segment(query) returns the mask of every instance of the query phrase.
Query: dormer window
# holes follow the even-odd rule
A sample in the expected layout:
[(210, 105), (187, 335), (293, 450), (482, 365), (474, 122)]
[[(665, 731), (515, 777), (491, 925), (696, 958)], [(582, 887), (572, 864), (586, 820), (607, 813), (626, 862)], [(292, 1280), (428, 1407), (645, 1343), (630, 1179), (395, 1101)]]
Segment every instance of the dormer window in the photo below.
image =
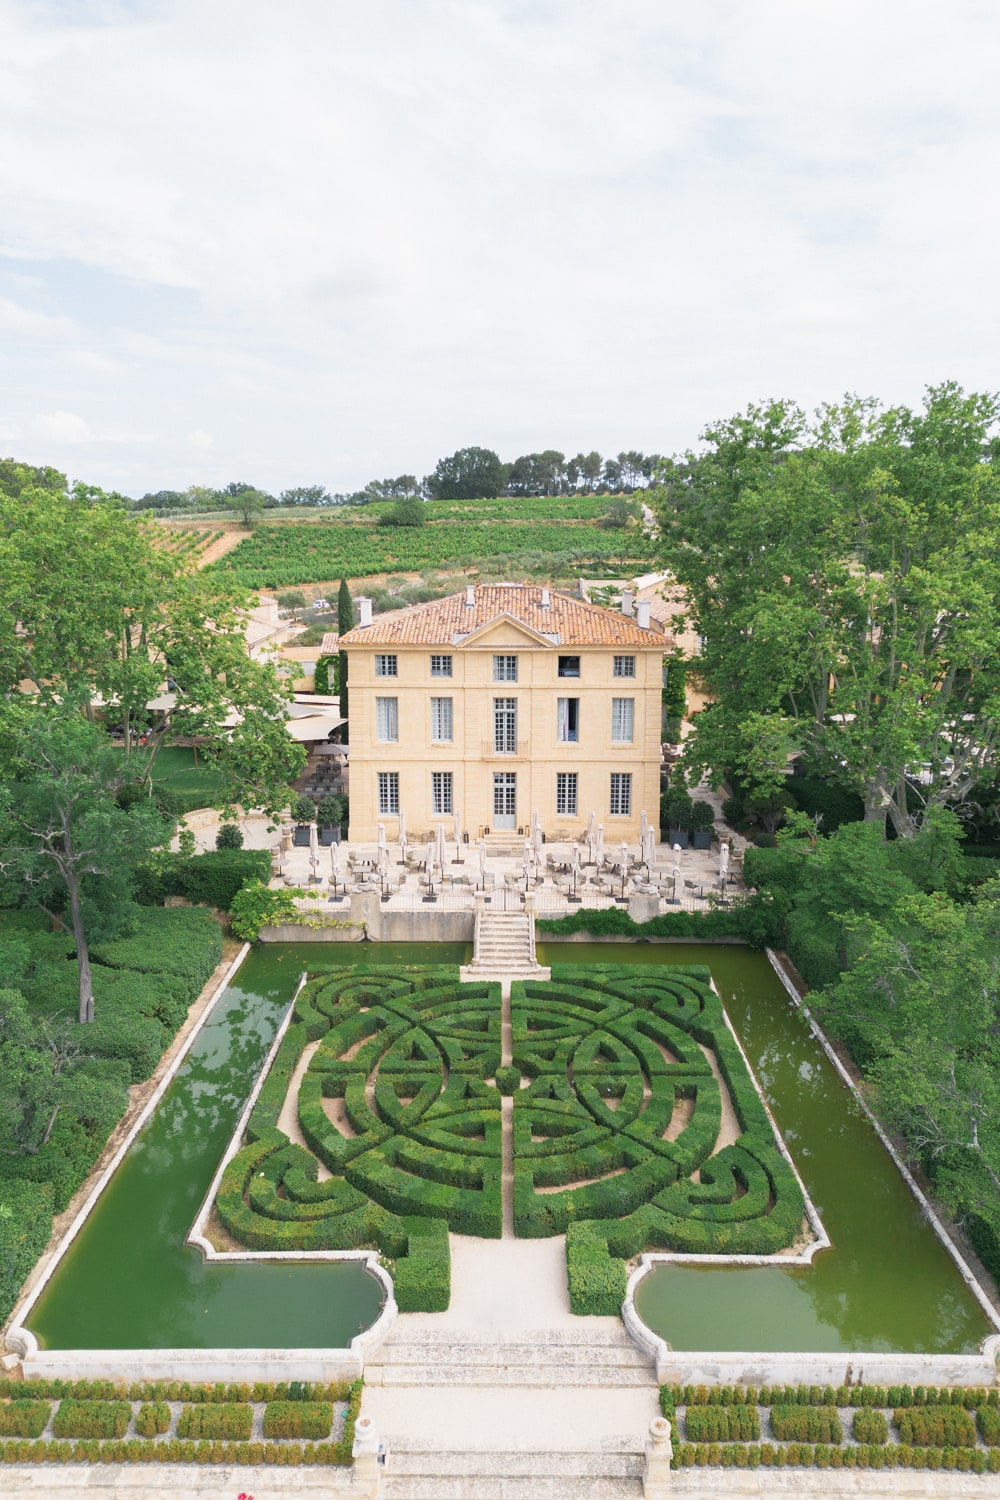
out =
[(576, 655), (560, 655), (558, 659), (557, 674), (559, 678), (579, 678), (581, 674), (580, 669), (580, 657)]

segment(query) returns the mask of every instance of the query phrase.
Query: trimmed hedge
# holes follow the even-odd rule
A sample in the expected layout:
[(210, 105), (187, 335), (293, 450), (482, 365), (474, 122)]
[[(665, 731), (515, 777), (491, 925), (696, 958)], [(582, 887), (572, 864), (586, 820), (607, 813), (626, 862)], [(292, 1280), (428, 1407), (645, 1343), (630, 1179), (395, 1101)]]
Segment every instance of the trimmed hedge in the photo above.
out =
[(852, 1423), (852, 1435), (857, 1442), (872, 1444), (884, 1444), (888, 1441), (889, 1427), (887, 1419), (882, 1412), (868, 1408), (860, 1408), (854, 1412)]
[(132, 1414), (130, 1402), (122, 1400), (81, 1400), (66, 1398), (60, 1402), (53, 1419), (53, 1432), (57, 1438), (123, 1438)]
[[(0, 1216), (0, 1324), (4, 1323), (15, 1304), (21, 1287), (30, 1270), (44, 1250), (51, 1235), (53, 1223), (54, 1189), (51, 1183), (12, 1178), (0, 1181), (0, 1202), (10, 1213)], [(8, 1170), (14, 1158), (7, 1158)]]
[(689, 1407), (685, 1416), (685, 1428), (688, 1439), (693, 1442), (710, 1441), (730, 1441), (748, 1442), (760, 1439), (760, 1424), (757, 1409), (745, 1406), (721, 1406), (707, 1405)]
[(304, 1401), (276, 1401), (268, 1403), (263, 1417), (263, 1434), (266, 1439), (289, 1438), (329, 1439), (333, 1418), (332, 1403)]
[(135, 1426), (136, 1434), (141, 1437), (152, 1437), (166, 1433), (170, 1427), (171, 1415), (169, 1405), (163, 1401), (143, 1403), (136, 1415)]
[(168, 896), (182, 897), (196, 905), (202, 905), (229, 912), (234, 896), (253, 879), (266, 882), (270, 879), (271, 864), (269, 851), (250, 849), (216, 849), (192, 856), (161, 853), (138, 869), (135, 898), (145, 906), (160, 906)]
[(828, 1406), (821, 1407), (798, 1405), (786, 1406), (772, 1406), (770, 1412), (771, 1427), (775, 1437), (782, 1440), (813, 1443), (833, 1444), (842, 1442), (843, 1431), (836, 1408)]
[(742, 941), (755, 948), (781, 945), (785, 912), (783, 904), (774, 902), (769, 896), (754, 895), (734, 901), (730, 906), (702, 912), (677, 911), (664, 914), (643, 923), (636, 923), (624, 908), (580, 909), (561, 918), (537, 918), (537, 932), (554, 940), (577, 933), (586, 933), (596, 940), (604, 936), (625, 936), (639, 940), (656, 937), (681, 939), (688, 938), (727, 937)]
[(894, 1410), (892, 1420), (902, 1443), (939, 1447), (956, 1447), (973, 1446), (976, 1441), (976, 1426), (966, 1410), (959, 1406), (940, 1406), (933, 1408), (910, 1408)]
[(207, 1404), (184, 1406), (179, 1416), (177, 1424), (177, 1437), (182, 1438), (202, 1438), (248, 1440), (252, 1429), (253, 1412), (251, 1406), (241, 1403)]
[[(775, 1144), (772, 1128), (703, 966), (671, 966), (641, 974), (621, 966), (556, 965), (550, 982), (515, 983), (512, 990), (513, 1059), (500, 1067), (499, 996), (490, 985), (459, 987), (454, 969), (340, 970), (308, 980), (253, 1112), (245, 1146), (226, 1167), (216, 1202), (220, 1218), (233, 1237), (252, 1248), (294, 1250), (376, 1247), (395, 1262), (397, 1300), (409, 1310), (445, 1308), (448, 1296), (447, 1231), (495, 1238), (502, 1232), (500, 1094), (513, 1098), (515, 1229), (523, 1237), (566, 1232), (570, 1304), (577, 1313), (617, 1314), (625, 1294), (625, 1259), (649, 1248), (770, 1253), (795, 1241), (805, 1210), (797, 1179)], [(317, 1043), (298, 1091), (298, 1121), (307, 1149), (292, 1145), (277, 1125), (291, 1078), (308, 1042)], [(703, 1046), (714, 1052), (742, 1131), (738, 1142), (713, 1156), (721, 1122), (721, 1094)], [(685, 1111), (680, 1129), (668, 1131), (678, 1105)], [(320, 1183), (318, 1160), (334, 1175)]]
[(40, 1400), (26, 1400), (22, 1399), (0, 1404), (0, 1436), (10, 1436), (32, 1438), (38, 1438), (44, 1430), (48, 1422), (51, 1411), (50, 1403)]

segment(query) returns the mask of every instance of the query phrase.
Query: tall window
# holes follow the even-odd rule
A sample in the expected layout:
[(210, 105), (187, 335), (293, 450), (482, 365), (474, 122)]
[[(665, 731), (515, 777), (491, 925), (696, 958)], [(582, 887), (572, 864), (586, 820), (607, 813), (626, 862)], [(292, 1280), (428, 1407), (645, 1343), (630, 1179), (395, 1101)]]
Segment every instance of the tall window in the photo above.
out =
[(398, 657), (394, 654), (375, 654), (375, 676), (380, 677), (398, 677)]
[(394, 697), (376, 697), (376, 739), (381, 742), (397, 742), (399, 737), (398, 726), (398, 699)]
[(494, 702), (494, 752), (502, 754), (517, 754), (517, 715), (515, 698), (496, 698)]
[(493, 659), (494, 666), (493, 681), (498, 682), (514, 682), (518, 681), (517, 660), (516, 655), (495, 655)]
[(629, 743), (633, 741), (634, 721), (634, 700), (630, 698), (612, 698), (612, 713), (611, 740), (616, 743)]
[(453, 774), (449, 772), (432, 772), (432, 812), (437, 815), (449, 814), (453, 813)]
[(399, 774), (395, 771), (377, 773), (378, 801), (378, 814), (398, 814), (400, 805), (399, 800)]
[(452, 655), (432, 654), (430, 659), (431, 667), (431, 677), (436, 678), (452, 678)]
[(613, 676), (617, 678), (635, 678), (635, 655), (615, 655), (613, 659)]
[(580, 700), (576, 698), (557, 698), (557, 738), (559, 742), (577, 742), (579, 738), (579, 706)]
[(556, 815), (576, 815), (578, 810), (577, 801), (577, 773), (557, 773), (556, 780)]
[(452, 742), (453, 738), (453, 701), (451, 697), (432, 697), (430, 701), (431, 711), (431, 740), (438, 743)]
[(610, 800), (609, 811), (611, 816), (629, 816), (631, 812), (632, 788), (632, 773), (618, 773), (612, 772), (610, 776)]

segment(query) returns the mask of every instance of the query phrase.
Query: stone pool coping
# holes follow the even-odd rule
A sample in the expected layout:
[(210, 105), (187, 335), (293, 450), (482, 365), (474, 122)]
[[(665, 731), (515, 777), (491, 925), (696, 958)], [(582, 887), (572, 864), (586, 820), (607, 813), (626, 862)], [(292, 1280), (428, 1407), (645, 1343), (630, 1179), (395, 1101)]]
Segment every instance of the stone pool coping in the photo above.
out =
[(1000, 1316), (823, 1032), (773, 949), (765, 952), (775, 974), (808, 1023), (811, 1032), (860, 1107), (991, 1325), (998, 1331), (986, 1336), (977, 1354), (863, 1353), (715, 1351), (676, 1351), (642, 1321), (635, 1307), (635, 1292), (642, 1279), (658, 1265), (684, 1263), (702, 1265), (802, 1265), (800, 1258), (773, 1256), (696, 1256), (667, 1253), (645, 1253), (630, 1275), (622, 1310), (623, 1322), (634, 1342), (654, 1362), (660, 1384), (847, 1384), (865, 1381), (880, 1384), (995, 1385), (1000, 1357)]
[[(365, 1352), (387, 1312), (390, 1318), (374, 1341), (376, 1345), (387, 1335), (395, 1319), (396, 1306), (390, 1277), (377, 1263), (376, 1252), (329, 1252), (321, 1258), (360, 1260), (388, 1292), (389, 1300), (373, 1326), (354, 1338), (347, 1349), (63, 1349), (45, 1350), (24, 1323), (130, 1148), (164, 1096), (197, 1038), (250, 951), (251, 943), (244, 943), (218, 982), (214, 994), (121, 1143), (97, 1179), (38, 1280), (14, 1310), (5, 1338), (6, 1359), (21, 1363), (25, 1376), (129, 1380), (147, 1379), (154, 1361), (158, 1378), (188, 1379), (201, 1382), (290, 1379), (327, 1381), (359, 1378), (363, 1373)], [(292, 998), (238, 1128), (244, 1125), (293, 1013)], [(297, 1253), (276, 1253), (253, 1256), (249, 1253), (218, 1258), (233, 1260), (318, 1258)], [(222, 1167), (209, 1191), (213, 1198)], [(306, 978), (303, 974), (295, 995)]]

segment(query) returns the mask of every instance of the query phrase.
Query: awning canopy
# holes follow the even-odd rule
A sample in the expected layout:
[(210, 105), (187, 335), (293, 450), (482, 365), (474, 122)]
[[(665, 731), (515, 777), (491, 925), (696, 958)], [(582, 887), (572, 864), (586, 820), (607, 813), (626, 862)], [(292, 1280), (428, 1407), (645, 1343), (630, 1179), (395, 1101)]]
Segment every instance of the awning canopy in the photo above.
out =
[(286, 728), (290, 736), (297, 741), (304, 742), (326, 739), (330, 732), (347, 722), (344, 718), (333, 714), (321, 715), (293, 719), (286, 721)]

